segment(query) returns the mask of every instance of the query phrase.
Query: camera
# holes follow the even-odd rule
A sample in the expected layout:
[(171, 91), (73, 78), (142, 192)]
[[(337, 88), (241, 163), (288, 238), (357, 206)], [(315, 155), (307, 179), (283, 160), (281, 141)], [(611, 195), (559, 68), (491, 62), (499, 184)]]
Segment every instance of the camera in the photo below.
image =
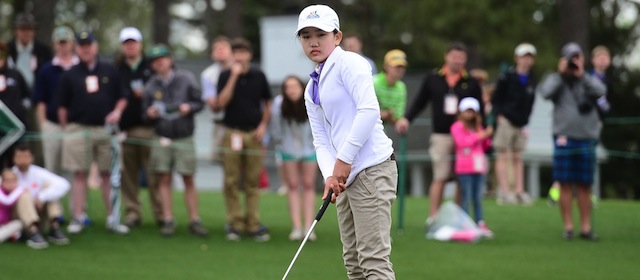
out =
[(575, 70), (579, 69), (578, 68), (578, 66), (573, 60), (569, 60), (567, 65), (568, 69)]

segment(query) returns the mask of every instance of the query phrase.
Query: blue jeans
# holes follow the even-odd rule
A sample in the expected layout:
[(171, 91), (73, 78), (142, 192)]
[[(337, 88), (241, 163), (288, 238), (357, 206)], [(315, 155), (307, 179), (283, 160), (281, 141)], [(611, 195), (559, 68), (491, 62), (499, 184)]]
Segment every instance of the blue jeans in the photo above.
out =
[(457, 176), (459, 184), (461, 197), (461, 208), (470, 215), (468, 203), (469, 205), (470, 200), (473, 200), (474, 211), (475, 217), (475, 221), (478, 222), (484, 220), (483, 216), (482, 201), (482, 190), (484, 179), (484, 174), (458, 174)]

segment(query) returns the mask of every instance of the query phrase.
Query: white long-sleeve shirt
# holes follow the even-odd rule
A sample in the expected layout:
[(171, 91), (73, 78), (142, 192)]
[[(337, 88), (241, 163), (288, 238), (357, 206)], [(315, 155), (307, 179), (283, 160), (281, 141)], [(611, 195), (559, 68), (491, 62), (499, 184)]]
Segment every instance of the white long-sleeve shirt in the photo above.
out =
[(313, 79), (306, 86), (304, 97), (311, 127), (319, 166), (325, 180), (332, 175), (336, 159), (340, 160), (351, 165), (351, 172), (345, 184), (350, 185), (358, 173), (367, 168), (381, 163), (389, 158), (393, 152), (392, 142), (384, 132), (382, 122), (380, 118), (379, 104), (375, 94), (371, 72), (371, 67), (367, 61), (358, 54), (344, 51), (341, 47), (336, 47), (325, 62), (319, 77), (319, 94), (320, 104), (315, 104), (312, 99)]
[(16, 165), (12, 168), (13, 172), (17, 174), (19, 185), (29, 190), (33, 197), (43, 202), (56, 201), (63, 197), (70, 189), (70, 185), (69, 181), (54, 173), (39, 166), (34, 165), (30, 165), (26, 172), (21, 172)]

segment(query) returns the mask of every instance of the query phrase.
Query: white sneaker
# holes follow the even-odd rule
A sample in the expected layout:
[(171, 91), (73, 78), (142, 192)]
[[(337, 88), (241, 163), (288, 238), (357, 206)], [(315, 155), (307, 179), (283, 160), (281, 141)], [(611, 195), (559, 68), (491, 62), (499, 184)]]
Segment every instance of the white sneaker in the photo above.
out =
[(533, 203), (533, 201), (529, 194), (525, 192), (522, 192), (517, 194), (517, 198), (519, 202), (519, 203), (525, 206), (531, 206)]
[(75, 218), (73, 218), (67, 228), (68, 233), (73, 234), (78, 234), (83, 231), (84, 225), (83, 221)]
[(289, 235), (289, 237), (288, 237), (290, 241), (300, 241), (304, 238), (304, 234), (301, 229), (293, 229)]
[(498, 205), (514, 205), (518, 203), (518, 201), (516, 195), (512, 193), (506, 193), (508, 194), (504, 194), (498, 195), (497, 201), (496, 201)]
[(116, 225), (115, 223), (108, 221), (107, 220), (106, 227), (106, 228), (114, 233), (119, 234), (128, 234), (130, 230), (126, 225), (122, 224), (118, 224)]

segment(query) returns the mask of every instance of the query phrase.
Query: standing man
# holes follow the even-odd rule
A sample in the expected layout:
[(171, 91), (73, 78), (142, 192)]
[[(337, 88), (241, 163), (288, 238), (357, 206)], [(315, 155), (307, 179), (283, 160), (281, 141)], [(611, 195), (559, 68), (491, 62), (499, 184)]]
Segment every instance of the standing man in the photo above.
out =
[[(8, 67), (13, 67), (21, 73), (29, 89), (30, 97), (35, 83), (36, 74), (41, 67), (52, 59), (52, 52), (48, 45), (35, 40), (36, 21), (32, 14), (25, 13), (21, 13), (16, 16), (14, 24), (16, 38), (8, 44), (10, 61)], [(30, 107), (31, 103), (28, 103), (28, 111), (25, 125), (28, 131), (38, 132), (40, 129), (35, 109)], [(34, 154), (37, 165), (44, 165), (42, 146), (41, 141), (34, 141), (29, 144)]]
[(374, 75), (373, 83), (377, 99), (380, 104), (381, 118), (385, 124), (395, 125), (396, 122), (404, 116), (407, 92), (405, 83), (401, 80), (404, 76), (407, 65), (406, 55), (402, 50), (395, 49), (385, 53), (384, 62), (384, 72)]
[(207, 236), (208, 232), (201, 222), (198, 211), (197, 194), (194, 183), (194, 176), (196, 169), (195, 147), (193, 137), (195, 126), (194, 115), (204, 107), (200, 89), (194, 76), (191, 72), (175, 68), (169, 48), (164, 45), (155, 45), (148, 54), (149, 63), (156, 74), (145, 84), (143, 99), (143, 109), (147, 118), (154, 122), (155, 131), (159, 138), (153, 143), (152, 154), (152, 165), (157, 177), (159, 191), (162, 203), (162, 218), (161, 234), (168, 237), (174, 235), (176, 224), (172, 209), (172, 174), (174, 170), (181, 174), (184, 182), (184, 196), (190, 222), (188, 226), (190, 232), (195, 235), (203, 237)]
[(61, 76), (65, 72), (69, 70), (75, 65), (79, 63), (79, 58), (74, 54), (75, 40), (75, 35), (69, 27), (61, 26), (54, 29), (52, 36), (52, 40), (55, 52), (55, 55), (52, 61), (42, 66), (38, 73), (35, 83), (32, 99), (37, 109), (37, 113), (44, 140), (43, 142), (45, 167), (48, 170), (58, 174), (62, 173), (62, 129), (59, 124), (58, 115), (57, 90)]
[(590, 75), (585, 75), (584, 66), (584, 56), (581, 48), (578, 44), (571, 42), (562, 47), (562, 57), (559, 61), (557, 72), (546, 77), (537, 89), (537, 93), (554, 103), (553, 120), (554, 153), (553, 160), (553, 179), (560, 183), (560, 209), (564, 227), (564, 238), (568, 240), (573, 239), (574, 233), (572, 211), (572, 201), (575, 188), (580, 216), (580, 237), (589, 240), (597, 240), (597, 236), (593, 232), (591, 226), (591, 185), (593, 184), (596, 161), (596, 147), (602, 127), (594, 102), (598, 98), (606, 95), (606, 87), (598, 79)]
[(33, 88), (36, 73), (43, 65), (51, 60), (53, 56), (51, 49), (45, 44), (35, 40), (36, 21), (32, 14), (25, 13), (21, 13), (16, 16), (14, 24), (15, 28), (15, 36), (17, 37), (8, 44), (9, 54), (11, 61), (10, 65), (16, 68), (22, 74), (30, 89)]
[(151, 144), (154, 137), (153, 126), (143, 119), (142, 98), (145, 84), (153, 74), (148, 61), (143, 55), (142, 46), (142, 34), (136, 27), (126, 27), (120, 31), (119, 39), (121, 46), (121, 54), (115, 62), (123, 85), (128, 92), (127, 105), (120, 120), (120, 128), (126, 140), (122, 144), (123, 169), (122, 178), (122, 192), (125, 208), (124, 222), (129, 228), (140, 226), (142, 222), (141, 204), (139, 198), (140, 174), (144, 173), (147, 179), (147, 186), (153, 214), (158, 224), (163, 220), (161, 202), (154, 174), (150, 170)]
[(214, 62), (201, 73), (201, 80), (203, 95), (203, 99), (209, 106), (214, 113), (213, 123), (213, 147), (212, 160), (218, 162), (222, 160), (222, 152), (221, 148), (225, 130), (223, 123), (224, 112), (215, 109), (216, 107), (215, 103), (218, 92), (217, 88), (219, 79), (221, 72), (229, 69), (234, 62), (231, 49), (231, 43), (228, 37), (220, 36), (214, 39), (212, 43), (211, 58)]
[[(26, 124), (27, 114), (26, 110), (24, 106), (24, 101), (30, 98), (28, 86), (20, 73), (14, 69), (9, 68), (7, 64), (8, 51), (6, 45), (0, 42), (0, 101), (4, 103), (9, 110), (24, 124)], [(12, 160), (13, 151), (16, 144), (12, 144), (7, 150), (0, 154), (0, 169), (9, 168), (13, 165)], [(4, 132), (0, 131), (0, 136), (3, 136)]]
[[(444, 56), (445, 63), (442, 68), (427, 75), (424, 79), (420, 89), (405, 116), (396, 123), (396, 129), (399, 134), (404, 134), (408, 132), (410, 122), (417, 117), (427, 104), (431, 101), (432, 123), (433, 130), (430, 139), (429, 155), (432, 161), (432, 173), (433, 179), (430, 189), (430, 209), (426, 225), (430, 225), (438, 210), (442, 201), (443, 189), (446, 182), (454, 179), (452, 170), (453, 164), (454, 144), (450, 134), (450, 126), (455, 122), (458, 111), (458, 101), (465, 97), (472, 97), (478, 100), (482, 100), (482, 91), (477, 80), (471, 77), (465, 69), (467, 58), (467, 51), (466, 46), (460, 43), (453, 43), (448, 49)], [(484, 115), (483, 104), (480, 105), (480, 114)]]
[[(499, 77), (492, 99), (492, 107), (497, 120), (495, 137), (493, 145), (497, 149), (496, 172), (500, 192), (497, 198), (497, 204), (513, 204), (520, 203), (524, 205), (532, 205), (531, 197), (524, 191), (524, 166), (522, 158), (522, 153), (526, 147), (528, 133), (527, 126), (535, 98), (536, 80), (531, 70), (535, 62), (536, 50), (532, 44), (522, 43), (516, 47), (514, 54), (516, 64), (515, 69), (510, 69)], [(515, 192), (511, 192), (509, 188), (509, 169), (513, 170), (515, 185)]]
[(62, 75), (58, 91), (58, 117), (61, 126), (69, 136), (63, 140), (63, 168), (73, 173), (74, 179), (71, 192), (72, 208), (73, 217), (67, 229), (70, 234), (80, 233), (83, 229), (86, 212), (85, 208), (87, 195), (87, 176), (91, 162), (97, 162), (101, 177), (103, 198), (108, 214), (106, 228), (116, 233), (128, 233), (128, 228), (124, 225), (116, 225), (112, 212), (110, 200), (110, 186), (109, 173), (111, 161), (109, 134), (105, 128), (106, 124), (113, 125), (118, 123), (127, 103), (126, 97), (116, 69), (111, 65), (98, 61), (98, 43), (92, 33), (88, 31), (78, 33), (77, 40), (76, 52), (81, 62)]
[(345, 36), (344, 37), (343, 43), (345, 51), (349, 51), (354, 52), (360, 55), (367, 60), (371, 67), (372, 76), (373, 75), (377, 74), (377, 68), (374, 61), (370, 58), (366, 56), (362, 53), (362, 41), (360, 37), (358, 35), (354, 34), (349, 34)]
[[(268, 228), (260, 223), (259, 210), (259, 181), (262, 169), (262, 141), (269, 123), (271, 92), (265, 74), (260, 70), (251, 66), (252, 52), (250, 43), (245, 38), (235, 38), (231, 45), (233, 56), (235, 61), (230, 70), (223, 71), (220, 76), (218, 87), (219, 94), (214, 102), (216, 110), (225, 110), (223, 123), (226, 128), (223, 144), (225, 151), (223, 158), (225, 178), (224, 183), (224, 191), (227, 214), (226, 239), (234, 241), (240, 240), (240, 232), (245, 231), (258, 241), (268, 241), (270, 237), (268, 233)], [(246, 197), (246, 216), (243, 216), (239, 200), (240, 185), (242, 181)]]

